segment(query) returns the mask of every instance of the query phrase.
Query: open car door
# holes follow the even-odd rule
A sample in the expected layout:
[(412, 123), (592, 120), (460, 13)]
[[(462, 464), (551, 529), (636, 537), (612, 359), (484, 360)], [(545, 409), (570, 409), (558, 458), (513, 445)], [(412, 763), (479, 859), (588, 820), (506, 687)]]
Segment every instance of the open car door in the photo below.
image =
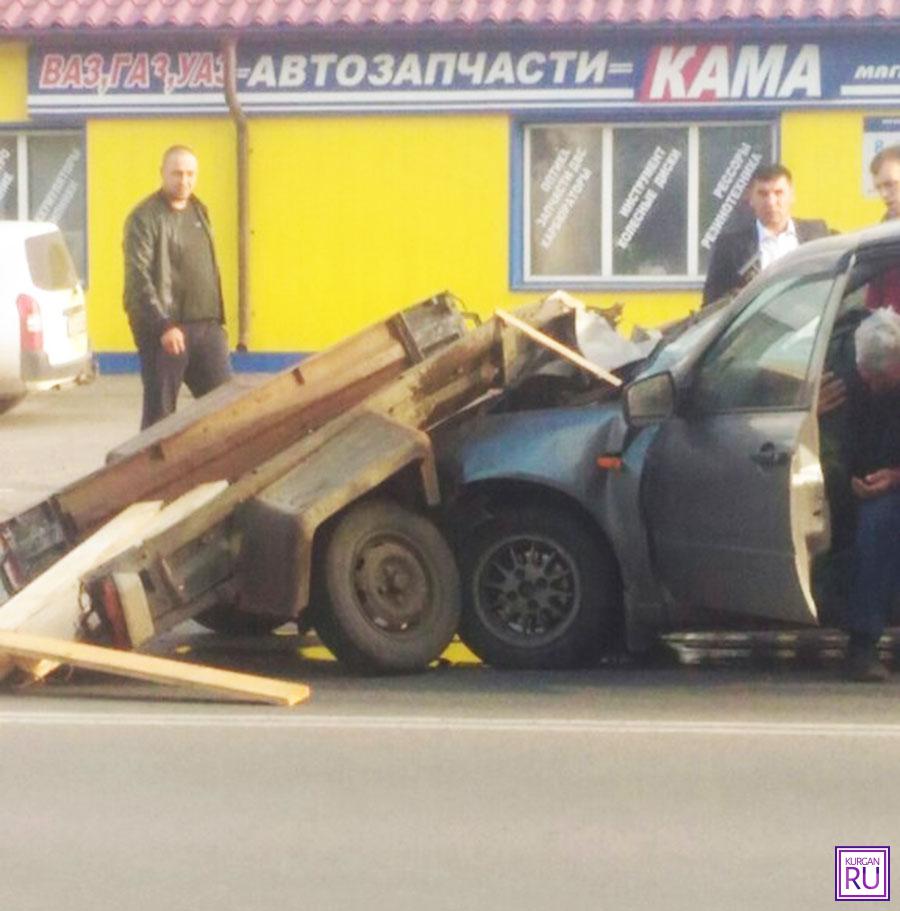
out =
[(829, 526), (823, 474), (819, 459), (815, 400), (828, 338), (845, 282), (845, 275), (835, 277), (832, 260), (828, 271), (782, 276), (767, 283), (708, 348), (683, 387), (678, 413), (662, 423), (650, 448), (644, 470), (642, 499), (659, 577), (677, 601), (712, 610), (734, 612), (800, 623), (815, 623), (818, 614), (809, 589), (811, 556), (829, 546)]

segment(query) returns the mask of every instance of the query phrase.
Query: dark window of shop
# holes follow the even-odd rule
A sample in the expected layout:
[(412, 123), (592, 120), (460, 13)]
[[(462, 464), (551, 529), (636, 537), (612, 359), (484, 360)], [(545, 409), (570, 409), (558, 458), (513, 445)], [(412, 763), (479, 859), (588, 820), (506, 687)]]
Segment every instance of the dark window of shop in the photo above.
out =
[(744, 122), (633, 124), (554, 123), (525, 125), (521, 134), (521, 205), (518, 210), (514, 282), (532, 284), (567, 282), (582, 285), (692, 285), (702, 283), (713, 243), (730, 219), (740, 215), (740, 200), (757, 165), (773, 160), (774, 131), (770, 122)]
[(86, 210), (84, 137), (81, 131), (0, 131), (0, 219), (47, 221), (55, 223), (63, 233), (80, 277), (84, 282), (87, 272)]

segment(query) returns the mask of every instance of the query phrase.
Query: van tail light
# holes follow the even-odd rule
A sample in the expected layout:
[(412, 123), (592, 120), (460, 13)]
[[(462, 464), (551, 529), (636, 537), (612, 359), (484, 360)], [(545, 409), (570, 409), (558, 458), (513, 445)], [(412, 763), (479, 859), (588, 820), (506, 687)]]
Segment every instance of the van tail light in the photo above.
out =
[(17, 299), (17, 305), (19, 313), (21, 346), (22, 351), (41, 351), (43, 347), (43, 328), (40, 307), (37, 301), (25, 294), (20, 294)]

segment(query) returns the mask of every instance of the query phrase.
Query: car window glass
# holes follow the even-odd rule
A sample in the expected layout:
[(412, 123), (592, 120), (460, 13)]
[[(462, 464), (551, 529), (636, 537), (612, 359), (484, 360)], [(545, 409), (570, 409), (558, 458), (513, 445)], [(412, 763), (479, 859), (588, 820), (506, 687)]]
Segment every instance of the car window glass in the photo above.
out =
[(27, 260), (33, 283), (39, 289), (52, 291), (65, 289), (74, 287), (78, 281), (72, 261), (62, 236), (59, 232), (52, 232), (26, 238), (25, 244)]
[(697, 375), (693, 398), (696, 408), (707, 411), (802, 407), (806, 405), (808, 371), (822, 317), (833, 283), (833, 274), (785, 277), (782, 281), (767, 285), (740, 314), (706, 354)]
[(648, 374), (668, 370), (694, 351), (702, 349), (706, 340), (716, 335), (724, 317), (723, 311), (705, 308), (689, 316), (690, 323), (684, 327), (678, 326), (673, 329), (671, 340), (666, 338), (654, 357), (644, 368)]

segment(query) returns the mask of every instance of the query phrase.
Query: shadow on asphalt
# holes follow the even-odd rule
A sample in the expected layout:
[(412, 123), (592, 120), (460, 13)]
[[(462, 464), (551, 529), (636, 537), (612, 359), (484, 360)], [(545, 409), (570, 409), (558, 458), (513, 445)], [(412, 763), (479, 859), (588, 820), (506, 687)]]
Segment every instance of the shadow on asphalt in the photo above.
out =
[[(789, 656), (761, 651), (719, 654), (711, 647), (706, 660), (696, 659), (690, 664), (680, 663), (678, 653), (662, 646), (641, 660), (626, 658), (608, 660), (595, 668), (567, 671), (501, 671), (482, 665), (459, 643), (452, 644), (443, 658), (421, 674), (362, 676), (349, 672), (329, 655), (313, 636), (277, 635), (253, 638), (225, 636), (204, 632), (181, 636), (171, 633), (156, 642), (151, 653), (231, 670), (306, 683), (317, 693), (336, 696), (357, 694), (375, 700), (388, 696), (410, 699), (448, 694), (469, 699), (510, 700), (509, 705), (521, 703), (531, 694), (544, 700), (599, 693), (609, 698), (658, 691), (704, 695), (746, 692), (750, 696), (762, 689), (795, 692), (831, 685), (835, 690), (858, 694), (861, 686), (842, 680), (840, 656), (832, 650), (803, 652)], [(164, 687), (141, 681), (122, 680), (102, 673), (63, 668), (43, 684), (18, 690), (19, 694), (33, 698), (98, 698), (103, 700), (202, 703), (241, 703), (245, 700), (209, 695), (184, 687)], [(894, 701), (894, 686), (878, 689)]]

